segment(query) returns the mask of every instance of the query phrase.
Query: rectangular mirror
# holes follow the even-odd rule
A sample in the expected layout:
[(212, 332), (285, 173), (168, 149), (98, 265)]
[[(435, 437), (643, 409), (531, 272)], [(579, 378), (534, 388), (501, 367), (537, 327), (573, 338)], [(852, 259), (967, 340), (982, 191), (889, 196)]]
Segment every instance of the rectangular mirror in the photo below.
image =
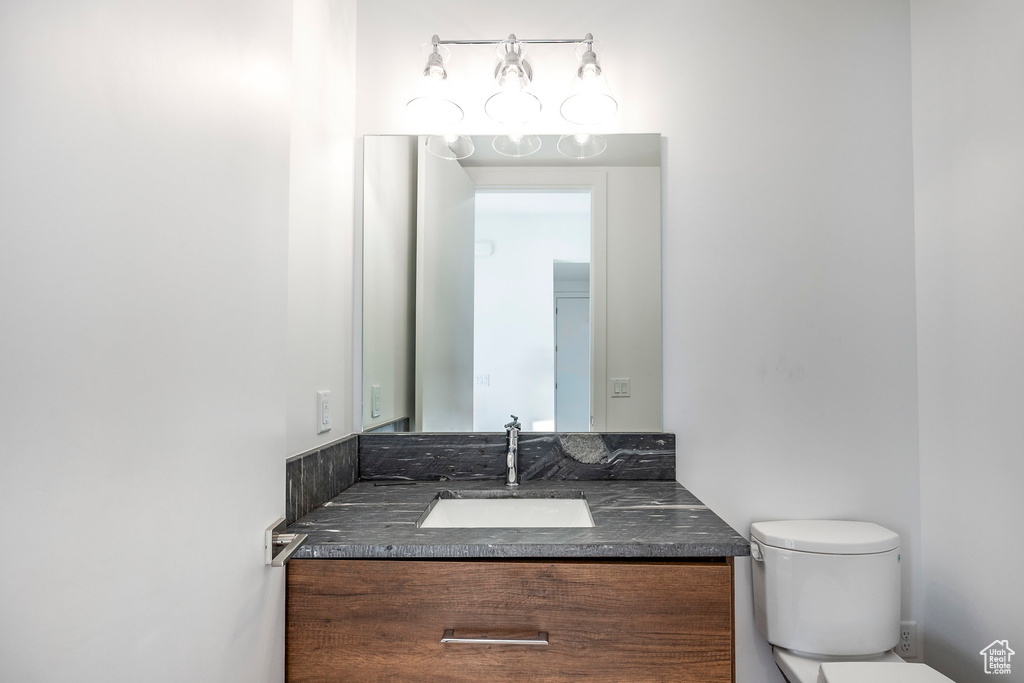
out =
[(473, 136), (474, 154), (462, 160), (443, 159), (427, 151), (425, 136), (368, 136), (364, 137), (362, 413), (363, 431), (498, 432), (514, 413), (528, 432), (657, 432), (662, 430), (661, 233), (661, 138), (658, 134), (606, 136), (607, 150), (592, 159), (570, 159), (557, 151), (558, 136), (541, 136), (541, 150), (521, 158), (496, 153), (492, 136)]

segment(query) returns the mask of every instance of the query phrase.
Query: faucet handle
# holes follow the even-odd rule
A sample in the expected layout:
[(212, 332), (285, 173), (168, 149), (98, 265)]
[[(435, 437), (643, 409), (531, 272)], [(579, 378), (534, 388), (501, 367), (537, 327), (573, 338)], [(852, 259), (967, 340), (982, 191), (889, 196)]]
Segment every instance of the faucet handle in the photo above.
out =
[(515, 415), (511, 415), (512, 421), (504, 426), (505, 429), (512, 429), (521, 430), (522, 426), (519, 422), (519, 418)]

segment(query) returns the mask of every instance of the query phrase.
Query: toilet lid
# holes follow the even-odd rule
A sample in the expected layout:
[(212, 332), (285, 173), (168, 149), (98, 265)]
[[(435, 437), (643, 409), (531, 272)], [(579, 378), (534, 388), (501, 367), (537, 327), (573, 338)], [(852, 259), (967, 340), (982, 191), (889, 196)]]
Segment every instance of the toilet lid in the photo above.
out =
[(867, 662), (833, 662), (820, 664), (817, 683), (954, 683), (951, 679), (923, 664)]
[(833, 520), (778, 520), (752, 523), (750, 529), (751, 537), (768, 546), (797, 551), (843, 555), (880, 553), (890, 551), (900, 546), (900, 538), (895, 532), (873, 523), (857, 521)]

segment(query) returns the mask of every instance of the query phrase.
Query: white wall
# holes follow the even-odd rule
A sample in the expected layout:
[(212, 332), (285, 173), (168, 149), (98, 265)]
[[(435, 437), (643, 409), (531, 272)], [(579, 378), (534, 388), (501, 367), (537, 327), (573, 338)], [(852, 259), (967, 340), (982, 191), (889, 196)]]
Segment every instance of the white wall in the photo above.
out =
[[(295, 3), (293, 66), (293, 93), (288, 240), (288, 369), (287, 454), (294, 455), (342, 437), (359, 428), (353, 421), (353, 334), (355, 270), (354, 198), (355, 176), (354, 134), (355, 0), (303, 0)], [(321, 389), (330, 391), (331, 430), (318, 435), (318, 393)]]
[(590, 193), (563, 194), (485, 193), (477, 194), (475, 240), (493, 244), (493, 255), (475, 258), (474, 373), (490, 377), (487, 386), (474, 385), (474, 429), (478, 431), (500, 431), (512, 412), (518, 415), (525, 431), (553, 431), (555, 418), (554, 260), (590, 262)]
[[(660, 261), (651, 256), (659, 253), (662, 241), (661, 169), (654, 167), (608, 167), (606, 296), (607, 308), (605, 341), (606, 359), (604, 386), (607, 431), (661, 431), (663, 424), (662, 274)], [(612, 378), (629, 378), (631, 396), (611, 399)]]
[(415, 377), (413, 431), (470, 432), (473, 428), (474, 199), (475, 188), (463, 168), (456, 161), (442, 159), (430, 153), (419, 153), (418, 158), (417, 191)]
[(0, 515), (8, 529), (0, 585), (0, 679), (15, 681), (274, 681), (283, 678), (283, 571), (263, 566), (262, 529), (282, 513), (285, 442), (287, 254), (291, 32), (291, 3), (218, 0), (214, 2), (37, 2), (0, 4), (0, 362)]
[[(900, 532), (904, 545), (904, 617), (920, 618), (916, 581), (920, 558), (918, 477), (910, 79), (910, 22), (908, 2), (820, 3), (811, 0), (647, 3), (629, 6), (607, 0), (489, 4), (460, 0), (437, 7), (407, 0), (381, 1), (358, 5), (357, 133), (413, 133), (402, 109), (422, 65), (418, 47), (434, 33), (453, 39), (516, 35), (526, 38), (592, 33), (605, 44), (601, 62), (622, 107), (608, 132), (658, 132), (667, 137), (663, 173), (664, 427), (678, 434), (679, 480), (744, 534), (752, 520), (793, 517), (850, 517), (879, 522)], [(748, 561), (737, 563), (737, 681), (781, 681), (766, 646), (753, 628)], [(531, 48), (546, 114), (538, 129), (557, 133), (557, 92), (567, 87), (571, 49)], [(456, 47), (449, 73), (487, 89), (493, 48)], [(465, 132), (497, 132), (482, 112), (482, 98), (467, 108)]]
[(1024, 597), (1019, 576), (1024, 553), (1017, 540), (1024, 522), (1021, 485), (1024, 480), (1024, 203), (1021, 192), (1024, 181), (1024, 5), (1011, 1), (975, 3), (928, 0), (913, 3), (913, 100), (920, 396), (920, 430), (925, 660), (958, 682), (983, 679), (981, 650), (996, 639), (1007, 639), (1018, 654), (1012, 660), (1015, 681), (1024, 678)]
[[(415, 302), (416, 179), (417, 171), (416, 138), (408, 136), (370, 136), (363, 140), (363, 273), (365, 280), (362, 290), (363, 303), (362, 404), (365, 408), (362, 418), (363, 428), (370, 428), (400, 418), (412, 418), (414, 410), (413, 397)], [(371, 408), (371, 389), (373, 385), (381, 386), (381, 415), (373, 418)]]

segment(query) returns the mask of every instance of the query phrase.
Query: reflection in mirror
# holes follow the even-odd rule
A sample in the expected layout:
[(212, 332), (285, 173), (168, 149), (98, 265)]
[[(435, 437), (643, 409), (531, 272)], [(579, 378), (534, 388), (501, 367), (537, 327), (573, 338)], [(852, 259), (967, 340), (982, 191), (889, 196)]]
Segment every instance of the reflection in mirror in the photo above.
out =
[(499, 431), (512, 412), (519, 416), (526, 431), (658, 431), (662, 430), (660, 141), (659, 135), (610, 135), (604, 155), (588, 160), (569, 159), (556, 152), (557, 136), (541, 136), (541, 151), (518, 159), (496, 153), (489, 137), (474, 137), (475, 155), (461, 161), (441, 159), (424, 150), (425, 139), (405, 136), (367, 136), (364, 140), (363, 261), (363, 427), (365, 431)]
[(507, 421), (511, 399), (526, 431), (588, 432), (590, 427), (590, 316), (591, 196), (588, 190), (510, 190), (478, 190), (475, 197), (474, 352), (474, 431), (494, 431), (494, 425)]

